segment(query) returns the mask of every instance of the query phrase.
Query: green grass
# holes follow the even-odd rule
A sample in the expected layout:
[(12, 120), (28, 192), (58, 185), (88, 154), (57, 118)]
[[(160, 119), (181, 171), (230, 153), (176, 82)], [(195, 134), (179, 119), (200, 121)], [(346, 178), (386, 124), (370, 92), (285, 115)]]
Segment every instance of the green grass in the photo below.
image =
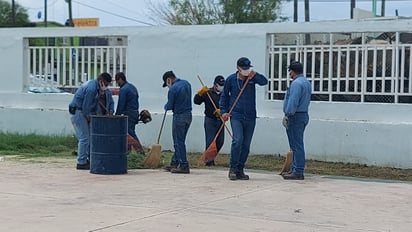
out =
[[(62, 159), (74, 163), (76, 157), (72, 154), (77, 148), (77, 139), (73, 136), (48, 136), (29, 134), (0, 133), (0, 156), (8, 156), (15, 160), (31, 162), (40, 162)], [(412, 169), (402, 169), (373, 166), (369, 166), (361, 164), (342, 163), (336, 162), (324, 162), (307, 159), (305, 173), (321, 175), (343, 176), (350, 177), (373, 178), (393, 180), (412, 181)], [(275, 155), (256, 155), (250, 156), (246, 164), (246, 169), (253, 169), (271, 171), (278, 173), (281, 169), (284, 163), (285, 157), (277, 154)], [(128, 156), (128, 169), (138, 169), (145, 168), (143, 162), (145, 157), (132, 151)], [(198, 162), (201, 153), (190, 153), (188, 156), (191, 168), (208, 168)], [(229, 154), (219, 154), (216, 158), (216, 168), (228, 167), (229, 159)], [(169, 163), (172, 155), (172, 151), (162, 151), (161, 160), (164, 165)]]

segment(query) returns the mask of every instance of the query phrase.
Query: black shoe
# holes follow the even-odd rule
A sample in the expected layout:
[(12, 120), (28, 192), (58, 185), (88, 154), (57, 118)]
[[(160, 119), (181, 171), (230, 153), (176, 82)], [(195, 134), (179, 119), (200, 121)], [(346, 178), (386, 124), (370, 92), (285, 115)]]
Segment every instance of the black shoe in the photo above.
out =
[(300, 175), (293, 173), (289, 173), (291, 174), (285, 174), (281, 177), (283, 177), (283, 179), (288, 180), (304, 180), (304, 175), (302, 175), (304, 174)]
[(237, 180), (238, 179), (237, 176), (236, 171), (234, 169), (230, 169), (229, 172), (228, 176), (230, 180)]
[(289, 174), (293, 173), (290, 171), (286, 172), (281, 172), (279, 175), (283, 176)]
[(216, 161), (213, 160), (205, 162), (205, 166), (211, 167), (209, 166), (215, 166), (215, 162)]
[(177, 168), (178, 166), (178, 164), (170, 164), (169, 166), (165, 166), (163, 169), (166, 171), (170, 172), (173, 168)]
[(236, 175), (237, 179), (242, 180), (249, 180), (249, 176), (244, 173), (244, 171), (239, 171), (241, 172), (237, 172)]
[(171, 169), (171, 173), (185, 174), (189, 174), (190, 172), (190, 171), (189, 167), (185, 167), (183, 168), (179, 166), (180, 167), (173, 168)]
[(77, 164), (76, 169), (81, 170), (90, 170), (90, 164), (88, 163), (84, 164)]

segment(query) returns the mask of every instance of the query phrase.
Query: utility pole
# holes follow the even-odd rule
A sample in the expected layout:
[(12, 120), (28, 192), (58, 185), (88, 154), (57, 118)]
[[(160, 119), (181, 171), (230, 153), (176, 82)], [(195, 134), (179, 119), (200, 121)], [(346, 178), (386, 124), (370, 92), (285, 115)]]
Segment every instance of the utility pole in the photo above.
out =
[(44, 26), (47, 27), (47, 0), (44, 0)]
[[(305, 12), (305, 22), (309, 22), (310, 20), (310, 7), (309, 0), (305, 0), (304, 4)], [(307, 45), (311, 44), (311, 34), (307, 33), (306, 35), (305, 33), (305, 44)]]
[(294, 17), (294, 22), (298, 22), (298, 0), (294, 0), (294, 14), (293, 19)]
[(354, 9), (356, 6), (356, 0), (351, 0), (350, 16), (351, 19), (355, 18), (354, 17)]
[(16, 17), (15, 4), (15, 0), (12, 0), (12, 10), (11, 12), (12, 16), (11, 14), (12, 21), (12, 25), (15, 26), (16, 22)]
[(71, 27), (75, 27), (74, 26), (72, 15), (72, 1), (70, 0), (65, 0), (66, 3), (68, 3), (68, 9), (69, 17), (66, 21), (65, 26)]

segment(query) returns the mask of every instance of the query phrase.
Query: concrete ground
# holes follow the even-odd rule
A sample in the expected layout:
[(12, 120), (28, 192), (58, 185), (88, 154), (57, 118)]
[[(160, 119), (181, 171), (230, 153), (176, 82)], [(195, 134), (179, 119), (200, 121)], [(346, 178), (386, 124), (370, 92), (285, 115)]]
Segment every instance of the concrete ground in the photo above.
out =
[(305, 181), (284, 181), (277, 173), (248, 170), (250, 181), (228, 181), (227, 170), (217, 169), (192, 169), (190, 174), (173, 174), (157, 170), (129, 170), (128, 174), (120, 175), (99, 175), (74, 169), (73, 164), (65, 165), (57, 163), (25, 163), (8, 161), (3, 159), (0, 163), (0, 231), (42, 231), (71, 231), (114, 231), (118, 232), (129, 231), (245, 231), (249, 232), (266, 231), (351, 231), (412, 231), (412, 182), (386, 182), (331, 178), (321, 176), (307, 175)]

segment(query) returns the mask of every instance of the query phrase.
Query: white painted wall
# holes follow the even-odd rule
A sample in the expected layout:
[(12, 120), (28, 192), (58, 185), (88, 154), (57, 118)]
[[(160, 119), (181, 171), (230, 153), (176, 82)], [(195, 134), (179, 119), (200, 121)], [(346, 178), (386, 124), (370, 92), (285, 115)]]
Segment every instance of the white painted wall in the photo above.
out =
[[(248, 56), (258, 72), (267, 74), (266, 53), (266, 34), (276, 32), (345, 32), (382, 31), (386, 28), (390, 31), (409, 31), (412, 25), (412, 19), (392, 20), (349, 22), (351, 21), (286, 24), (255, 24), (199, 26), (80, 28), (46, 28), (0, 29), (0, 82), (0, 130), (9, 132), (51, 134), (74, 134), (67, 110), (67, 106), (71, 99), (70, 95), (27, 94), (23, 92), (26, 77), (28, 73), (24, 57), (25, 38), (48, 36), (128, 36), (128, 80), (139, 88), (141, 109), (149, 109), (153, 115), (153, 121), (147, 125), (139, 124), (136, 129), (143, 144), (149, 147), (156, 142), (167, 94), (167, 88), (162, 88), (162, 74), (168, 70), (173, 70), (178, 76), (191, 82), (193, 93), (201, 86), (196, 75), (201, 76), (208, 85), (212, 84), (214, 75), (221, 74), (226, 76), (235, 71), (237, 59), (242, 56)], [(369, 104), (312, 102), (310, 112), (311, 120), (305, 135), (307, 158), (330, 161), (352, 162), (406, 168), (412, 168), (412, 145), (411, 141), (412, 121), (412, 106), (403, 104)], [(281, 125), (282, 111), (282, 101), (268, 101), (265, 94), (266, 87), (259, 87), (257, 96), (258, 120), (253, 140), (251, 154), (284, 154), (288, 149), (285, 131)], [(199, 152), (204, 150), (202, 106), (193, 105), (193, 122), (189, 131), (187, 142), (188, 151)], [(166, 120), (160, 143), (163, 149), (172, 149), (171, 134), (171, 113)], [(222, 152), (229, 153), (230, 147), (230, 140), (228, 135)]]

